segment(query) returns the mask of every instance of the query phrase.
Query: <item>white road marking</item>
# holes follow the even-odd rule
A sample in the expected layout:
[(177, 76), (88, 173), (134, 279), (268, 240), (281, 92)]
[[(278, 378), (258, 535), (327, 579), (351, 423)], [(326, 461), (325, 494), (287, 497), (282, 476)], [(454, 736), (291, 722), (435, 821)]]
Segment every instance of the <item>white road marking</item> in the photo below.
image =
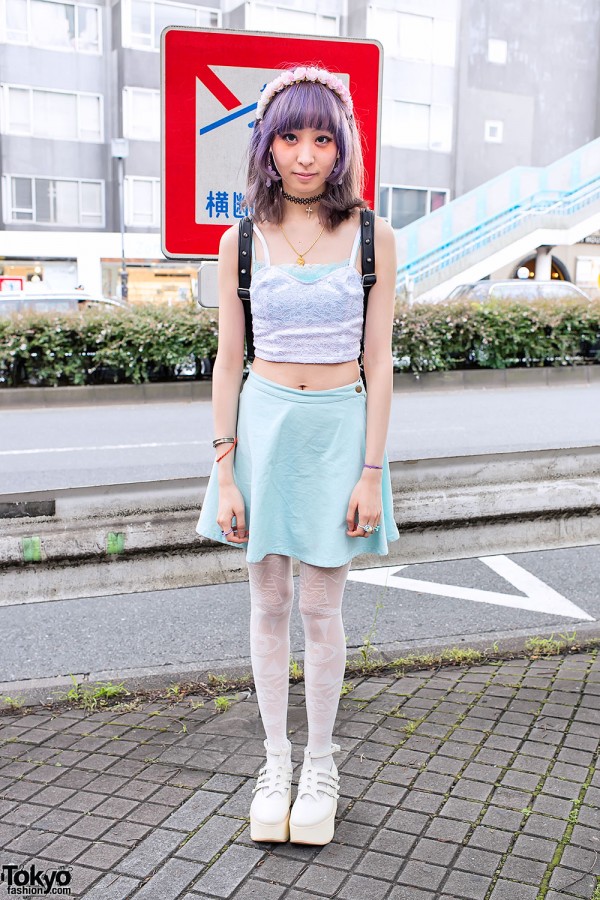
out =
[(479, 560), (505, 579), (510, 584), (527, 596), (476, 589), (403, 577), (399, 577), (395, 574), (402, 569), (408, 568), (408, 564), (396, 566), (349, 571), (348, 580), (393, 587), (418, 593), (449, 597), (515, 608), (591, 621), (596, 621), (593, 617), (531, 573), (504, 555), (478, 557)]
[(211, 442), (207, 440), (201, 440), (197, 441), (152, 442), (131, 444), (88, 446), (53, 448), (39, 448), (7, 450), (0, 450), (0, 456), (19, 456), (27, 454), (34, 454), (57, 453), (91, 451), (101, 451), (125, 449), (133, 449), (177, 446), (200, 445), (207, 445)]

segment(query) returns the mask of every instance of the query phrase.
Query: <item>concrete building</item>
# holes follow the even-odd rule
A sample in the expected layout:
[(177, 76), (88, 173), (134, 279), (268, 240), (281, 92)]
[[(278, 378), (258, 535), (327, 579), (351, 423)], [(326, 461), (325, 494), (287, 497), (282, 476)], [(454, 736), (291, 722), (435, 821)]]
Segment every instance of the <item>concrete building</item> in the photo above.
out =
[[(5, 0), (0, 5), (0, 158), (1, 190), (0, 277), (43, 281), (49, 288), (83, 286), (92, 292), (118, 296), (121, 259), (120, 214), (117, 162), (111, 155), (111, 140), (123, 137), (129, 141), (124, 180), (125, 238), (130, 301), (159, 298), (177, 302), (193, 294), (196, 266), (165, 260), (160, 251), (160, 33), (167, 24), (377, 38), (385, 48), (384, 67), (379, 210), (397, 230), (515, 165), (544, 166), (599, 135), (599, 99), (600, 8), (596, 0), (555, 0), (551, 5), (489, 0), (335, 0), (294, 2), (129, 0), (110, 3), (67, 0)], [(575, 279), (580, 255), (587, 280), (597, 278), (596, 243), (554, 249), (553, 277)], [(491, 277), (511, 275), (527, 260), (521, 258)]]

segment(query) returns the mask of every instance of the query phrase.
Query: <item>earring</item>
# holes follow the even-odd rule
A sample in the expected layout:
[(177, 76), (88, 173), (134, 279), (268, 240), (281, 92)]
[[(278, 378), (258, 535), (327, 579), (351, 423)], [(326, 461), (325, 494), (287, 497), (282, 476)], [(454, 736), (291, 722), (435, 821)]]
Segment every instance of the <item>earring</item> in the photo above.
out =
[[(267, 172), (274, 177), (280, 177), (278, 172), (275, 166), (275, 163), (272, 151), (270, 151), (270, 160), (267, 165)], [(266, 180), (266, 186), (269, 187), (273, 184), (272, 180), (269, 176)]]

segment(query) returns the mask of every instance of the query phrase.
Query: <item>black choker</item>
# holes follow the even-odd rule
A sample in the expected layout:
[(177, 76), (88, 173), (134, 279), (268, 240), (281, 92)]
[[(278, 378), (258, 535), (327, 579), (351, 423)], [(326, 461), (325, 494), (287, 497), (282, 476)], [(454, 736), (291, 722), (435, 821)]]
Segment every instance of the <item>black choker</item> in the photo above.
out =
[(287, 193), (282, 189), (282, 194), (284, 198), (292, 202), (307, 206), (306, 207), (307, 218), (309, 219), (313, 211), (311, 204), (318, 201), (324, 197), (327, 191), (324, 191), (320, 194), (310, 198), (300, 197), (296, 197)]
[(285, 199), (296, 203), (304, 205), (308, 205), (321, 199), (325, 196), (326, 192), (325, 190), (320, 194), (309, 198), (303, 197), (297, 197), (289, 194), (282, 189), (282, 194)]

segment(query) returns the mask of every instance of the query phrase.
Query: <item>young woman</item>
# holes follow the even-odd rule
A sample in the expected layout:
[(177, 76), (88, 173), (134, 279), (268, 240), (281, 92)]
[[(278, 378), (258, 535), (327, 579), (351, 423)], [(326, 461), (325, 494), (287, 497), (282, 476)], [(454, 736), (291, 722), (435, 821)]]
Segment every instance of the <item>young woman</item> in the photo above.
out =
[[(345, 671), (346, 645), (341, 612), (343, 593), (352, 558), (360, 554), (388, 554), (387, 542), (400, 537), (394, 519), (386, 441), (393, 385), (391, 343), (396, 274), (395, 239), (390, 225), (374, 216), (376, 283), (370, 291), (365, 328), (363, 361), (369, 392), (367, 398), (358, 363), (363, 320), (363, 292), (359, 253), (363, 179), (361, 145), (349, 92), (335, 75), (323, 69), (301, 67), (284, 73), (263, 88), (250, 144), (245, 204), (252, 212), (253, 231), (251, 301), (255, 357), (243, 387), (245, 321), (238, 294), (238, 225), (223, 233), (219, 254), (219, 346), (213, 373), (213, 410), (216, 456), (196, 531), (203, 536), (246, 550), (251, 602), (250, 648), (257, 698), (265, 733), (266, 764), (261, 768), (250, 810), (251, 839), (326, 845), (332, 838), (340, 781), (332, 753), (341, 749), (332, 736)], [(308, 732), (297, 796), (290, 815), (292, 766), (287, 724), (290, 646), (289, 624), (294, 592), (292, 558), (299, 559), (299, 606), (305, 633), (304, 668)]]

